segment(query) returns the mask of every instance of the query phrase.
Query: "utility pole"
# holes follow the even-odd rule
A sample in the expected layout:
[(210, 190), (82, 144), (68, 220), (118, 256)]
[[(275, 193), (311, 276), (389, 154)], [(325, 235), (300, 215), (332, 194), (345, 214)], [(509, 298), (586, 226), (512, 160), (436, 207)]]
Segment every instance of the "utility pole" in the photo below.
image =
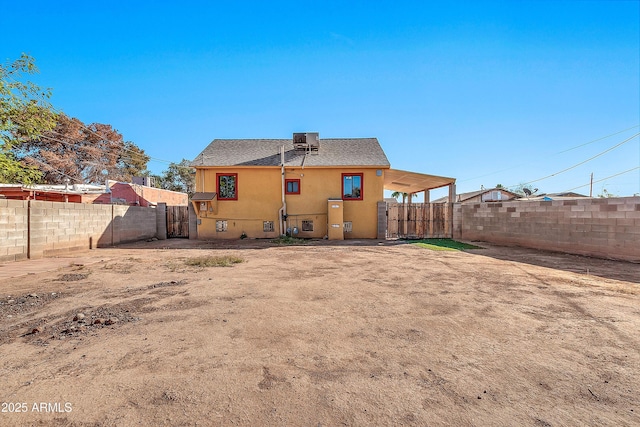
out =
[(590, 190), (589, 197), (592, 197), (593, 183), (593, 172), (591, 173), (590, 182)]

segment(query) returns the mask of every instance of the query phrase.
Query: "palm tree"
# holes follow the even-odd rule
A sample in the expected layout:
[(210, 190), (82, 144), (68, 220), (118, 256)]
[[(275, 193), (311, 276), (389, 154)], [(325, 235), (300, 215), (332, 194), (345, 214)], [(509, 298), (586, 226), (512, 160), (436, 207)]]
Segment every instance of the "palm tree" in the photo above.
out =
[(412, 198), (416, 196), (415, 192), (410, 194), (396, 191), (391, 194), (392, 197), (397, 199), (398, 197), (402, 196), (402, 203), (404, 204), (407, 197), (408, 196), (410, 196)]

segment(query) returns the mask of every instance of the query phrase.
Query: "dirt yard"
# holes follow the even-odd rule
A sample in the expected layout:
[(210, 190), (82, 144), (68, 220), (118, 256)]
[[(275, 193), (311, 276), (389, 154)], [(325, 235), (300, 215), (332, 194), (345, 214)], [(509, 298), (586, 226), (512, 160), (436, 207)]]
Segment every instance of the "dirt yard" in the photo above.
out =
[[(109, 426), (245, 425), (348, 426), (392, 425), (521, 426), (640, 426), (640, 265), (519, 249), (491, 247), (463, 252), (438, 252), (408, 244), (368, 242), (318, 242), (305, 246), (277, 246), (265, 241), (212, 243), (172, 240), (95, 250), (82, 255), (96, 261), (74, 266), (61, 257), (59, 271), (0, 281), (0, 425)], [(243, 261), (225, 268), (188, 265), (189, 259), (221, 256), (237, 257)]]

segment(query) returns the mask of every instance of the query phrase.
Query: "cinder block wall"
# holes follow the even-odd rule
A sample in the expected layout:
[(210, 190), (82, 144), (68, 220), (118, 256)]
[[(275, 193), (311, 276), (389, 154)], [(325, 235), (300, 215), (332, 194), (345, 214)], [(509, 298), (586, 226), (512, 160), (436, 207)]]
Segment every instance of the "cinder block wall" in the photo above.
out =
[(189, 239), (198, 239), (197, 230), (198, 219), (194, 208), (192, 204), (188, 204), (189, 222), (189, 227), (188, 225), (189, 233)]
[(74, 251), (114, 245), (121, 243), (147, 239), (156, 236), (156, 209), (152, 208), (106, 205), (98, 205), (36, 201), (0, 200), (0, 261), (10, 261), (28, 258), (34, 259), (62, 254)]
[(95, 248), (104, 233), (111, 223), (111, 206), (90, 205), (86, 204), (36, 201), (30, 201), (30, 208), (31, 215), (30, 222), (30, 237), (29, 258), (39, 258), (84, 249)]
[(112, 205), (114, 212), (113, 221), (114, 231), (112, 244), (116, 244), (137, 241), (147, 239), (156, 236), (156, 210), (152, 208), (133, 206)]
[(557, 201), (519, 201), (496, 203), (454, 204), (454, 238), (466, 240), (477, 240), (506, 245), (512, 245), (578, 254), (635, 261), (640, 261), (640, 197), (580, 199)]
[(377, 239), (382, 240), (386, 239), (387, 223), (388, 223), (387, 214), (387, 203), (384, 201), (379, 201), (377, 204)]
[(20, 200), (12, 200), (0, 199), (0, 262), (5, 261), (11, 261), (25, 259), (27, 258), (28, 235), (28, 216), (27, 203)]

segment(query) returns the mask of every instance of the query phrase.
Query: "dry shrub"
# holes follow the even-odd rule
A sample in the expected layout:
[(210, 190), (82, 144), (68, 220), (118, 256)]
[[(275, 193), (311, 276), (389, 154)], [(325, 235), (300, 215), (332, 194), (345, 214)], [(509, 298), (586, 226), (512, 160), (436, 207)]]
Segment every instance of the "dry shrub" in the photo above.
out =
[(224, 255), (226, 256), (204, 256), (200, 257), (192, 258), (185, 260), (185, 264), (189, 266), (202, 267), (229, 267), (234, 265), (240, 263), (244, 262), (244, 259), (236, 256)]

